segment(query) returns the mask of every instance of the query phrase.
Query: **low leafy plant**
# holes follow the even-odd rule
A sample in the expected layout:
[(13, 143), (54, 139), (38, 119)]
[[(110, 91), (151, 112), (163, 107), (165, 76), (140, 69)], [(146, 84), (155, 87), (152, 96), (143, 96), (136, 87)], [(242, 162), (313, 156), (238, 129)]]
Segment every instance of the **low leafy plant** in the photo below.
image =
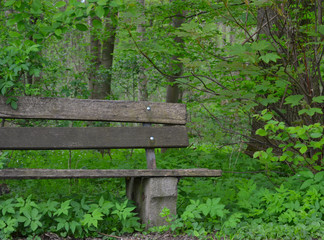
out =
[(49, 200), (45, 203), (37, 203), (33, 201), (31, 195), (26, 199), (19, 197), (15, 199), (11, 198), (6, 200), (0, 201), (0, 235), (1, 239), (11, 239), (14, 233), (17, 236), (39, 236), (44, 233), (50, 231), (58, 234), (63, 237), (70, 235), (77, 237), (83, 237), (95, 235), (99, 232), (112, 232), (120, 234), (127, 233), (131, 233), (135, 231), (140, 231), (143, 229), (138, 220), (140, 220), (133, 211), (135, 207), (131, 205), (126, 201), (121, 203), (108, 201), (101, 197), (98, 203), (95, 203), (82, 199), (80, 203), (70, 199), (63, 202)]

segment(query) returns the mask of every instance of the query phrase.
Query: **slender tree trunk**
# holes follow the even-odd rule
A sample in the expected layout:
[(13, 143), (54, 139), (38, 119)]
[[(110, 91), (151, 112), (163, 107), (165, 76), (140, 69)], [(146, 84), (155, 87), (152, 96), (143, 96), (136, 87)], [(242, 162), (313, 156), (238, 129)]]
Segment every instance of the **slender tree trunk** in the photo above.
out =
[[(91, 68), (89, 76), (89, 89), (91, 93), (91, 99), (98, 99), (102, 98), (102, 95), (100, 91), (100, 87), (101, 79), (99, 74), (99, 70), (101, 63), (101, 48), (100, 41), (97, 35), (92, 31), (90, 37), (90, 46), (91, 64)], [(93, 20), (97, 18), (98, 17), (94, 17), (90, 19), (91, 23), (91, 25)]]
[(113, 60), (113, 56), (115, 44), (115, 41), (116, 27), (112, 25), (112, 24), (109, 19), (106, 19), (105, 28), (105, 33), (109, 34), (104, 38), (102, 48), (102, 63), (104, 70), (102, 86), (101, 92), (102, 96), (102, 98), (104, 98), (111, 94), (112, 73)]
[[(138, 100), (143, 101), (147, 101), (148, 99), (148, 91), (147, 87), (148, 83), (148, 78), (146, 74), (146, 68), (142, 65), (144, 64), (144, 60), (143, 56), (139, 55), (138, 58), (137, 64), (139, 65), (138, 87)], [(137, 31), (139, 34), (140, 42), (144, 42), (145, 38), (146, 29), (145, 28), (145, 24), (146, 24), (145, 20), (144, 20), (137, 26)], [(139, 2), (141, 9), (142, 7), (142, 15), (143, 19), (144, 19), (145, 4), (145, 0), (138, 0), (138, 4)]]
[[(166, 102), (175, 103), (179, 102), (180, 91), (181, 91), (177, 82), (176, 83), (177, 77), (178, 77), (182, 75), (183, 71), (183, 64), (177, 60), (180, 56), (180, 52), (171, 57), (171, 61), (169, 66), (170, 70), (170, 75), (172, 76), (168, 78), (169, 85), (167, 87), (167, 91)], [(184, 14), (180, 11), (176, 13), (176, 16), (172, 18), (172, 24), (175, 28), (179, 28), (183, 24), (185, 19)], [(177, 48), (182, 48), (183, 46), (184, 40), (180, 37), (176, 36), (174, 39)]]

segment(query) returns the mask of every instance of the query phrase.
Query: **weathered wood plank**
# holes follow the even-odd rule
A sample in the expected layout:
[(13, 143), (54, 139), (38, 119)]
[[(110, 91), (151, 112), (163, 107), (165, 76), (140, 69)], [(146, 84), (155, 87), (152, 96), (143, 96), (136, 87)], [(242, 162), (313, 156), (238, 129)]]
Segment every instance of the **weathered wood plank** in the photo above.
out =
[(78, 120), (99, 121), (128, 122), (172, 124), (184, 125), (186, 122), (186, 107), (184, 104), (168, 103), (138, 102), (83, 99), (59, 98), (24, 97), (18, 97), (18, 109), (14, 110), (8, 105), (6, 104), (6, 100), (4, 97), (0, 97), (0, 118), (15, 118), (38, 119)]
[(47, 149), (88, 149), (129, 148), (149, 148), (172, 147), (188, 147), (188, 139), (186, 127), (182, 126), (165, 126), (163, 127), (102, 127), (80, 128), (0, 128), (0, 149), (12, 150), (19, 149), (23, 150), (24, 149), (36, 150)]
[(157, 169), (153, 170), (149, 169), (116, 169), (102, 170), (94, 169), (96, 170), (74, 169), (2, 169), (0, 172), (0, 179), (53, 179), (76, 178), (112, 178), (135, 177), (218, 177), (222, 175), (222, 170), (198, 169), (171, 169), (173, 170), (165, 169)]

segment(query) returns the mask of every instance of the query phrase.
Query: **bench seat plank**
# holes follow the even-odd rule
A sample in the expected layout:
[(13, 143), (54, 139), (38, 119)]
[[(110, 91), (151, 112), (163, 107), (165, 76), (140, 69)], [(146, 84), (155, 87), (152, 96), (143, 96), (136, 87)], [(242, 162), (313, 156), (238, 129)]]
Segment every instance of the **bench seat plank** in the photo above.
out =
[(36, 119), (70, 120), (106, 121), (117, 122), (127, 122), (150, 123), (173, 124), (183, 125), (186, 124), (186, 105), (175, 103), (160, 103), (140, 101), (141, 102), (123, 101), (112, 101), (106, 100), (84, 99), (60, 98), (25, 97), (17, 97), (18, 101), (18, 109), (16, 110), (12, 109), (11, 106), (6, 104), (6, 100), (4, 97), (0, 97), (0, 118)]
[(185, 126), (165, 126), (163, 127), (100, 127), (78, 128), (32, 128), (0, 128), (0, 149), (7, 150), (44, 150), (67, 149), (102, 149), (137, 148), (188, 147), (188, 138)]
[(147, 169), (109, 169), (105, 170), (101, 169), (90, 170), (82, 169), (2, 169), (0, 172), (0, 179), (53, 179), (76, 178), (113, 178), (136, 177), (218, 177), (222, 175), (222, 170), (200, 169), (153, 169), (155, 170)]

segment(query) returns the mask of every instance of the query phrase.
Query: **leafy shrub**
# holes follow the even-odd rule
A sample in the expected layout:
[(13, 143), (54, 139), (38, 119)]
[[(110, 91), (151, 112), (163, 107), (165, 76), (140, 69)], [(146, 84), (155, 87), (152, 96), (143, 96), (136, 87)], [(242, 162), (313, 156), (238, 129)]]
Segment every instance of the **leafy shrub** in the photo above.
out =
[(133, 211), (135, 207), (129, 204), (127, 200), (121, 203), (108, 201), (101, 197), (99, 202), (86, 201), (84, 198), (79, 203), (70, 199), (63, 202), (49, 200), (45, 202), (38, 203), (34, 201), (31, 195), (25, 199), (20, 197), (0, 201), (0, 235), (1, 239), (7, 239), (11, 238), (13, 234), (17, 236), (36, 236), (49, 231), (56, 233), (64, 237), (71, 235), (75, 237), (82, 237), (95, 235), (99, 232), (114, 232), (120, 234), (127, 233), (131, 233), (135, 231), (141, 231), (142, 227), (138, 221), (139, 219)]

